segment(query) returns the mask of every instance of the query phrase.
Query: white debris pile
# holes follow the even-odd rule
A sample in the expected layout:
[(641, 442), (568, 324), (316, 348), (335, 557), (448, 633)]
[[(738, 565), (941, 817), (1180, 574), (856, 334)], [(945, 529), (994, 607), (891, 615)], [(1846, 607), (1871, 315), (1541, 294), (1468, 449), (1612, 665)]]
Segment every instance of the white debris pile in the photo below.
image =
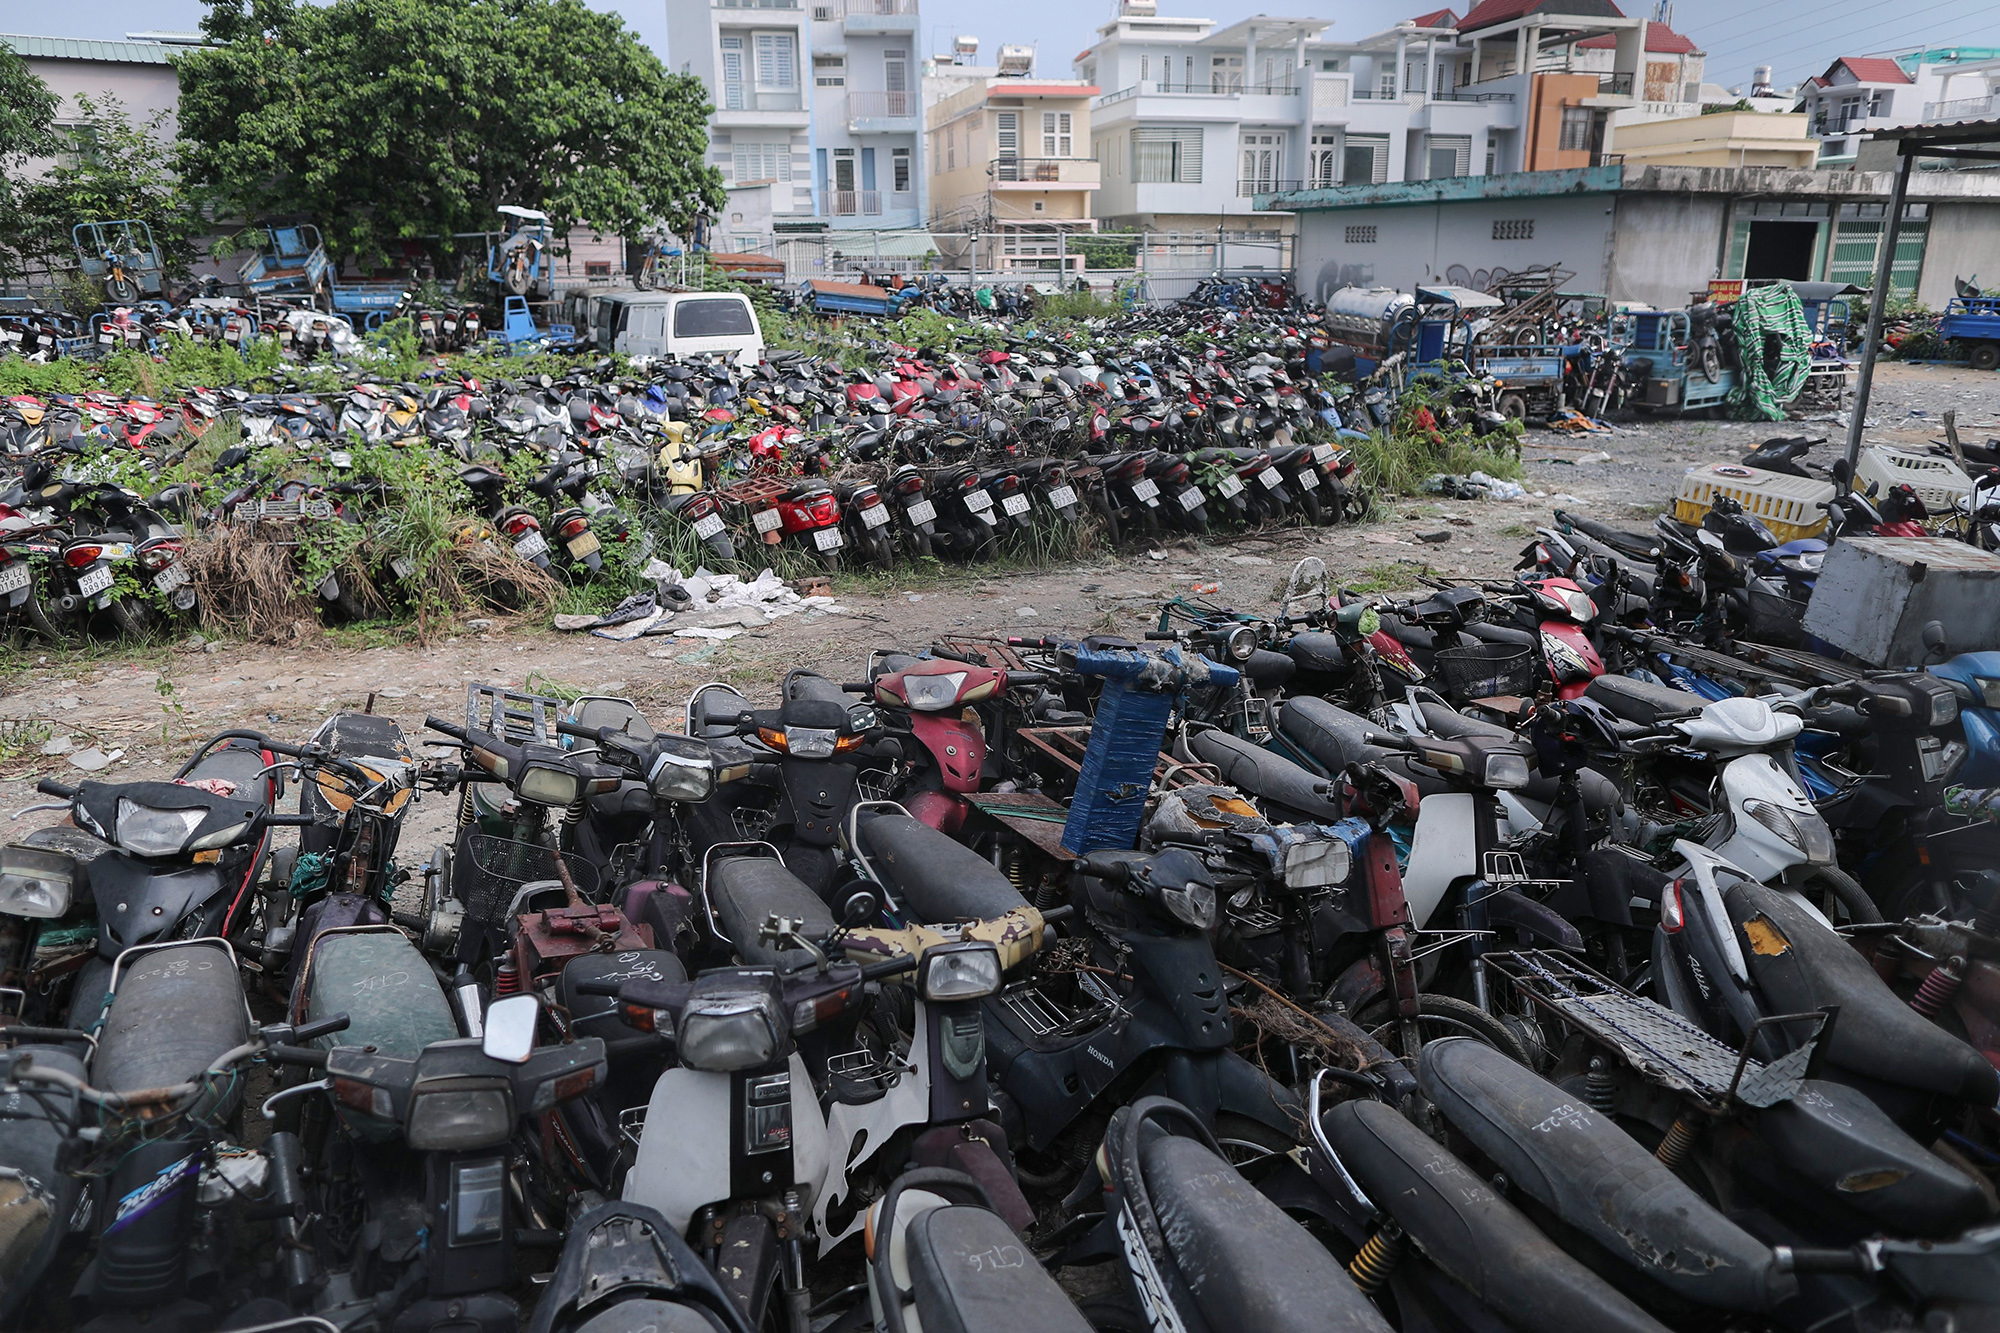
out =
[(604, 615), (556, 615), (555, 628), (565, 631), (587, 631), (598, 637), (620, 642), (655, 635), (722, 640), (796, 614), (846, 614), (848, 609), (826, 595), (801, 595), (768, 567), (748, 581), (736, 573), (715, 573), (703, 567), (686, 576), (661, 560), (653, 560), (641, 574), (655, 585), (652, 592), (635, 594)]

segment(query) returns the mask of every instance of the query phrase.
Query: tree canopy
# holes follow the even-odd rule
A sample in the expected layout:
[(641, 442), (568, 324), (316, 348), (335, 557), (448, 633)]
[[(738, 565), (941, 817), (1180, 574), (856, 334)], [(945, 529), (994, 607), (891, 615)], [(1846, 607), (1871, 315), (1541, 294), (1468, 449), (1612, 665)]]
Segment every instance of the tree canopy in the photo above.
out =
[(332, 251), (382, 265), (412, 241), (443, 255), (456, 251), (451, 235), (493, 229), (497, 204), (510, 203), (546, 210), (561, 235), (578, 223), (613, 234), (638, 235), (657, 219), (683, 230), (698, 213), (722, 207), (721, 173), (706, 164), (707, 93), (696, 78), (672, 74), (620, 19), (569, 0), (213, 0), (203, 29), (214, 48), (180, 55), (180, 173), (220, 217), (313, 219)]

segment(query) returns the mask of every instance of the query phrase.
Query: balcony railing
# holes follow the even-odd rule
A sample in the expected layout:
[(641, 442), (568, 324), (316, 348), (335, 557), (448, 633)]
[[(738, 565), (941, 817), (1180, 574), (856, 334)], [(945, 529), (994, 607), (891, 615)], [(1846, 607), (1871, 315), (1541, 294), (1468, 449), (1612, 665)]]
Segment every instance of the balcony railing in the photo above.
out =
[(799, 89), (783, 90), (755, 90), (743, 85), (725, 85), (719, 107), (719, 112), (746, 111), (770, 112), (775, 111), (801, 111), (804, 106), (802, 93)]
[(1632, 96), (1634, 86), (1633, 75), (1630, 71), (1599, 75), (1598, 84), (1598, 96)]
[(1239, 179), (1237, 183), (1237, 197), (1251, 197), (1259, 194), (1284, 193), (1304, 189), (1304, 182), (1294, 179), (1280, 179), (1261, 177), (1249, 179)]
[(908, 15), (913, 16), (919, 13), (917, 0), (825, 0), (825, 3), (815, 2), (815, 18), (819, 17), (818, 10), (825, 6), (835, 11), (829, 16), (836, 18), (878, 17)]
[(1925, 103), (1922, 122), (1941, 122), (1990, 118), (2000, 114), (2000, 95), (1991, 94), (1987, 96)]
[(711, 6), (715, 8), (738, 9), (764, 9), (797, 11), (800, 7), (799, 0), (711, 0)]
[(1093, 185), (1100, 183), (1100, 164), (1094, 158), (1029, 158), (1007, 157), (991, 160), (988, 165), (989, 176), (998, 184), (1020, 184)]
[(847, 119), (851, 122), (864, 119), (910, 118), (918, 115), (919, 95), (911, 91), (892, 92), (884, 91), (859, 91), (847, 93)]
[(1476, 85), (1469, 85), (1440, 92), (1434, 95), (1434, 100), (1458, 103), (1483, 103), (1504, 102), (1511, 103), (1516, 100), (1514, 91), (1485, 90)]
[(878, 216), (882, 213), (880, 192), (873, 190), (834, 190), (829, 192), (830, 213), (835, 216)]

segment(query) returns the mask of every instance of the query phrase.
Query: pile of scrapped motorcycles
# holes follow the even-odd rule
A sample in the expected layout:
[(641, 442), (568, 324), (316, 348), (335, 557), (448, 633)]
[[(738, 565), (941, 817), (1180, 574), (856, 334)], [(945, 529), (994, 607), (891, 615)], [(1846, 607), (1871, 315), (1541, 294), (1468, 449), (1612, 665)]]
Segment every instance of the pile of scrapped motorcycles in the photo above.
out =
[(487, 383), (440, 369), (425, 383), (356, 382), (342, 392), (194, 390), (172, 403), (102, 394), (9, 400), (0, 413), (0, 617), (45, 639), (130, 632), (196, 613), (205, 591), (184, 560), (188, 544), (222, 528), (296, 551), (335, 548), (339, 566), (293, 561), (330, 622), (397, 614), (406, 582), (454, 548), (399, 545), (411, 499), (384, 453), (421, 454), (445, 473), (457, 544), (514, 556), (573, 584), (591, 581), (615, 558), (629, 572), (658, 554), (683, 568), (891, 566), (910, 559), (989, 560), (1007, 549), (1074, 550), (1086, 525), (1112, 545), (1275, 523), (1327, 524), (1364, 515), (1371, 504), (1346, 445), (1388, 415), (1381, 396), (1306, 373), (1304, 340), (1275, 338), (1271, 350), (1183, 352), (1157, 336), (1110, 334), (1094, 353), (1020, 338), (1005, 346), (974, 354), (929, 354), (887, 343), (866, 352), (868, 370), (787, 351), (748, 368), (721, 359), (657, 363), (632, 376), (594, 362), (564, 376)]
[[(48, 824), (0, 848), (0, 1188), (7, 1216), (0, 1326), (95, 1329), (611, 1330), (1771, 1330), (1988, 1328), (2000, 1317), (2000, 836), (1989, 797), (1953, 784), (1999, 763), (1990, 671), (1954, 658), (1929, 670), (1867, 671), (1800, 654), (1727, 655), (1648, 617), (1638, 569), (1552, 525), (1527, 546), (1517, 580), (1398, 599), (1354, 596), (1303, 560), (1274, 608), (1246, 611), (1177, 597), (1141, 640), (949, 639), (791, 671), (768, 699), (709, 684), (669, 718), (610, 696), (560, 700), (478, 684), (416, 736), (373, 712), (336, 714), (302, 737), (230, 730), (198, 746), (170, 781), (40, 783)], [(402, 844), (411, 807), (449, 799), (455, 828), (439, 847)]]

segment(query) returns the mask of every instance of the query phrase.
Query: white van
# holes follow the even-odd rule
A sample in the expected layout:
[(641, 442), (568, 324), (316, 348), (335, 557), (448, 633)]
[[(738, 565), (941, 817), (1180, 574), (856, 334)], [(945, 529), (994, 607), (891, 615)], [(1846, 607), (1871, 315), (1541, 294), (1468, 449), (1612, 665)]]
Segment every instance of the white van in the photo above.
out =
[(749, 300), (738, 292), (670, 293), (637, 292), (600, 296), (593, 314), (593, 339), (600, 348), (634, 356), (689, 355), (733, 353), (738, 361), (752, 365), (763, 358), (764, 344), (757, 315)]

